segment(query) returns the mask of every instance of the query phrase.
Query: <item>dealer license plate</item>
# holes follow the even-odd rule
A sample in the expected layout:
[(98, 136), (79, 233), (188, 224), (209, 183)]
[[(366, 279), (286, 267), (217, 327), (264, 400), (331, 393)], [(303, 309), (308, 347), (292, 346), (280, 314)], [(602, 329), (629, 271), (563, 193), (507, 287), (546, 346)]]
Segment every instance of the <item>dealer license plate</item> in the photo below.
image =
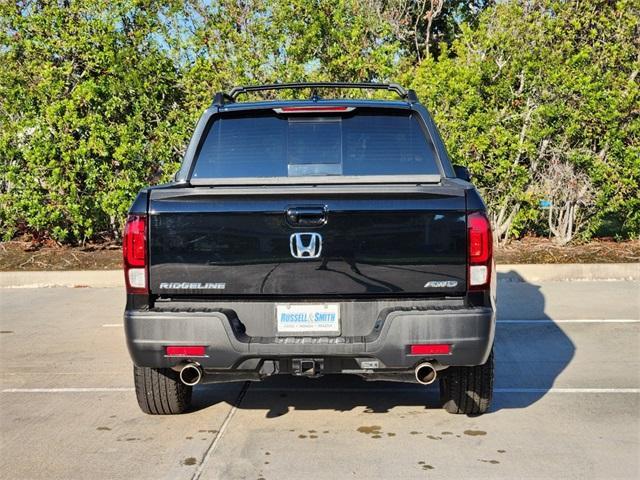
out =
[(338, 304), (282, 304), (276, 306), (277, 329), (278, 333), (301, 334), (305, 335), (310, 334), (339, 334), (340, 330), (340, 309)]

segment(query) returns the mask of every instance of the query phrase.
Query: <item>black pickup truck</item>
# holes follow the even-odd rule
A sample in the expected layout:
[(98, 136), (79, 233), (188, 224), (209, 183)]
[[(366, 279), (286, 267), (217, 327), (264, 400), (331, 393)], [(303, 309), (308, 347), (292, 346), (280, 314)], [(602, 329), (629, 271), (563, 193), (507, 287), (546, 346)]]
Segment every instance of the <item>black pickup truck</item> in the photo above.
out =
[[(427, 385), (438, 379), (443, 407), (451, 413), (479, 414), (488, 409), (493, 389), (493, 345), (495, 325), (495, 271), (492, 252), (492, 235), (484, 204), (464, 168), (452, 166), (434, 121), (413, 92), (394, 84), (315, 83), (237, 87), (228, 94), (219, 92), (199, 121), (174, 182), (141, 190), (128, 213), (123, 244), (127, 300), (124, 317), (127, 342), (133, 362), (137, 398), (142, 411), (151, 414), (176, 414), (188, 410), (194, 384), (260, 380), (277, 373), (319, 378), (325, 374), (354, 374), (369, 380), (403, 381)], [(339, 92), (343, 89), (385, 89), (399, 96), (399, 100), (357, 100), (320, 97), (319, 92)], [(238, 95), (284, 89), (290, 92), (310, 91), (309, 99), (237, 102)]]

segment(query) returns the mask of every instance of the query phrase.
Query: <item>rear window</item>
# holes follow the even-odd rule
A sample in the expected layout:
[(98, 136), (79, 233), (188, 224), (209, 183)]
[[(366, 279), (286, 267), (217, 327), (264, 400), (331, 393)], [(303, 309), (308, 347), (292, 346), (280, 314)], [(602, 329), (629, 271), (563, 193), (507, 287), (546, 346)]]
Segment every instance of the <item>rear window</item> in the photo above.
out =
[(362, 109), (348, 114), (312, 114), (278, 115), (271, 111), (255, 113), (251, 116), (235, 114), (218, 117), (209, 127), (197, 158), (192, 178), (235, 178), (268, 177), (402, 175), (412, 174), (425, 175), (439, 174), (434, 146), (426, 135), (414, 114), (403, 111), (374, 111)]

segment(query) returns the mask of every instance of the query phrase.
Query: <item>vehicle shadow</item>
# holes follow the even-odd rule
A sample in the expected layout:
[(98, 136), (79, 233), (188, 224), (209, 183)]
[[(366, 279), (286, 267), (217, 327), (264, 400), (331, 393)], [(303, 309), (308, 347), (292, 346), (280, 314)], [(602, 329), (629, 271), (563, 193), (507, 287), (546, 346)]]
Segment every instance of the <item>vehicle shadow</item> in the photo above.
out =
[[(355, 375), (328, 375), (315, 379), (304, 378), (285, 375), (277, 375), (260, 382), (250, 382), (246, 393), (240, 402), (236, 401), (234, 405), (241, 409), (266, 410), (265, 417), (270, 418), (280, 417), (293, 410), (330, 410), (342, 412), (364, 407), (366, 413), (381, 413), (388, 412), (395, 407), (402, 406), (420, 407), (425, 409), (439, 408), (437, 384), (425, 387), (418, 385), (393, 382), (368, 382)], [(194, 392), (192, 412), (220, 403), (224, 399), (218, 394), (219, 385), (211, 384), (198, 387)]]
[(575, 354), (576, 347), (564, 331), (547, 312), (548, 306), (540, 286), (526, 281), (514, 270), (506, 273), (498, 275), (498, 319), (495, 344), (496, 368), (495, 394), (492, 410), (498, 410), (504, 408), (525, 408), (541, 399), (553, 386), (557, 378), (571, 362)]
[[(569, 364), (575, 353), (575, 345), (546, 312), (546, 301), (539, 285), (527, 282), (514, 271), (498, 275), (498, 320), (494, 347), (496, 368), (494, 388), (495, 392), (489, 414), (503, 409), (526, 408), (544, 397), (554, 384), (556, 379)], [(391, 382), (368, 382), (355, 375), (330, 375), (317, 379), (302, 378), (282, 375), (269, 378), (261, 382), (251, 383), (242, 399), (236, 406), (242, 409), (264, 409), (268, 418), (275, 418), (294, 410), (321, 410), (348, 411), (363, 407), (367, 413), (385, 413), (398, 406), (408, 406), (425, 409), (440, 408), (438, 382), (428, 386)], [(220, 402), (221, 398), (215, 392), (221, 386), (205, 385), (195, 389), (193, 409), (198, 410)]]

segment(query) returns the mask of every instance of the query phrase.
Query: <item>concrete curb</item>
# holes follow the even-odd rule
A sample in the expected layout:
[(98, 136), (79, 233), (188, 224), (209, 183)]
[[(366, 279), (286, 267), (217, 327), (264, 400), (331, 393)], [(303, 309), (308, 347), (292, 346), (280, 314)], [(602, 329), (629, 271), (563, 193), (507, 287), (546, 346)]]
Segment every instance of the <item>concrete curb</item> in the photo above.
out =
[(640, 280), (640, 263), (613, 263), (609, 264), (528, 264), (498, 265), (498, 281), (524, 282), (559, 281), (603, 281)]
[[(499, 281), (510, 282), (527, 282), (531, 283), (547, 281), (603, 281), (640, 280), (640, 263), (628, 263), (626, 264), (525, 264), (501, 265), (497, 267)], [(71, 287), (75, 288), (90, 287), (95, 288), (124, 287), (124, 280), (122, 270), (109, 270), (107, 271), (34, 271), (0, 272), (0, 288), (26, 288)]]
[(124, 287), (124, 276), (122, 270), (107, 270), (103, 271), (22, 271), (0, 272), (0, 288), (35, 288), (58, 287), (72, 287), (76, 288), (87, 287), (99, 288), (114, 287)]

